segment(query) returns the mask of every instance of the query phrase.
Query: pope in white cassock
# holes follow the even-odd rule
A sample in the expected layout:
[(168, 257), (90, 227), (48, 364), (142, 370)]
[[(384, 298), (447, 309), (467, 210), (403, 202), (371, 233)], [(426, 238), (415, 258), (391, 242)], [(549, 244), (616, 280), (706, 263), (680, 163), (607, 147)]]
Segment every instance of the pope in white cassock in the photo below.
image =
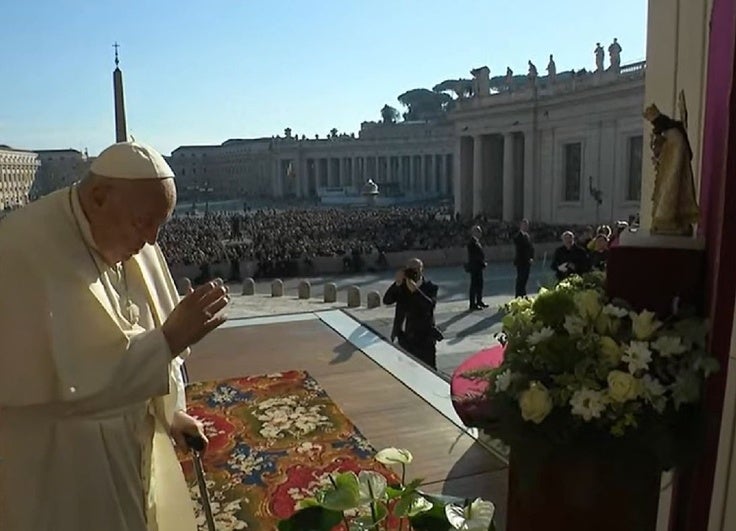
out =
[(229, 299), (221, 280), (210, 282), (180, 299), (159, 246), (155, 245), (159, 229), (171, 215), (176, 201), (174, 174), (161, 155), (145, 145), (127, 141), (110, 146), (93, 162), (89, 175), (79, 183), (38, 200), (0, 221), (0, 502), (0, 530), (15, 531), (195, 531), (192, 503), (172, 444), (184, 445), (184, 434), (204, 437), (201, 424), (186, 414), (181, 366), (189, 347), (225, 321), (223, 311)]

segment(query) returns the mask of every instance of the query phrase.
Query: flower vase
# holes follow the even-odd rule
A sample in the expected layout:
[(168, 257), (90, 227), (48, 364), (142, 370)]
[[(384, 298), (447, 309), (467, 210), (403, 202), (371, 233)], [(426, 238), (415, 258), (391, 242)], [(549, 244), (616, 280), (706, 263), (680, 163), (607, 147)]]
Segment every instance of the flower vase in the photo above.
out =
[(511, 453), (509, 474), (508, 531), (538, 531), (546, 529), (572, 531), (652, 531), (656, 530), (661, 473), (652, 459), (643, 456), (621, 455), (614, 452), (569, 450), (550, 452), (541, 457), (534, 449), (513, 447)]

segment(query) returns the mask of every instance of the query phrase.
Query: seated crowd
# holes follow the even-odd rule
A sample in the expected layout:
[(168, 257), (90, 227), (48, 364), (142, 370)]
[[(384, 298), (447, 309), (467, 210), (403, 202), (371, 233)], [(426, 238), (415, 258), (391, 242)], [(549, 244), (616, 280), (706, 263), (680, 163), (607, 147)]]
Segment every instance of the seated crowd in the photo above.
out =
[[(385, 253), (414, 250), (431, 250), (465, 246), (468, 232), (474, 224), (483, 227), (483, 245), (510, 244), (516, 232), (514, 225), (481, 218), (466, 222), (453, 215), (451, 207), (398, 207), (367, 209), (323, 208), (301, 209), (264, 209), (241, 213), (212, 213), (201, 216), (175, 216), (162, 229), (159, 240), (164, 253), (170, 265), (198, 265), (249, 260), (259, 263), (259, 276), (286, 276), (297, 271), (300, 263), (308, 269), (315, 257), (344, 257), (345, 268), (354, 271), (381, 267), (385, 260)], [(545, 224), (531, 224), (530, 233), (536, 243), (556, 241), (564, 228)]]

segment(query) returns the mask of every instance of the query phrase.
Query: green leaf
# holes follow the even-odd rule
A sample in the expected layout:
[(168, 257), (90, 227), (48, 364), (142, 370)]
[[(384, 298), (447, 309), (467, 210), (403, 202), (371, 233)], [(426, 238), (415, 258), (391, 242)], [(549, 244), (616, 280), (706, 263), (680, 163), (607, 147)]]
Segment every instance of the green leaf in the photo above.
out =
[(402, 497), (405, 493), (405, 488), (387, 487), (386, 492), (386, 499), (390, 501)]
[(340, 512), (355, 508), (360, 505), (360, 490), (358, 478), (353, 472), (349, 472), (336, 475), (334, 479), (334, 488), (323, 491), (316, 496), (316, 500), (324, 508)]
[(375, 520), (372, 514), (356, 518), (349, 522), (349, 531), (365, 531), (378, 529), (378, 524), (388, 517), (388, 512), (386, 508), (383, 504), (376, 504), (373, 509), (375, 516)]
[(305, 509), (311, 507), (320, 507), (320, 505), (318, 501), (314, 498), (307, 498), (300, 500), (297, 504), (297, 509)]
[(358, 476), (359, 488), (359, 499), (361, 503), (368, 503), (373, 501), (384, 500), (387, 489), (387, 480), (382, 474), (372, 471), (361, 471)]
[(428, 511), (432, 509), (433, 505), (429, 500), (413, 491), (412, 493), (400, 499), (396, 504), (394, 508), (394, 514), (399, 517), (407, 516), (412, 517)]
[(296, 512), (289, 519), (280, 521), (278, 527), (278, 531), (330, 531), (342, 521), (342, 512), (334, 511), (320, 507), (310, 507)]

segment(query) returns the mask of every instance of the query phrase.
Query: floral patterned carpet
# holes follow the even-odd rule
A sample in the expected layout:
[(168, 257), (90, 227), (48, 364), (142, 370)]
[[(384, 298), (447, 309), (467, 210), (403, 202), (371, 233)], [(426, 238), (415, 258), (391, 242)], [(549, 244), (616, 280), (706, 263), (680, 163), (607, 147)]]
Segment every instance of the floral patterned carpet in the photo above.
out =
[[(188, 412), (203, 422), (210, 442), (204, 460), (205, 473), (212, 507), (218, 531), (241, 530), (274, 531), (280, 519), (292, 516), (298, 502), (329, 483), (329, 474), (333, 472), (371, 470), (379, 471), (394, 483), (398, 480), (390, 470), (374, 460), (375, 450), (315, 380), (305, 371), (291, 371), (283, 373), (190, 384), (187, 388)], [(180, 457), (197, 513), (199, 528), (206, 531), (206, 525), (201, 508), (196, 478), (190, 456)]]

